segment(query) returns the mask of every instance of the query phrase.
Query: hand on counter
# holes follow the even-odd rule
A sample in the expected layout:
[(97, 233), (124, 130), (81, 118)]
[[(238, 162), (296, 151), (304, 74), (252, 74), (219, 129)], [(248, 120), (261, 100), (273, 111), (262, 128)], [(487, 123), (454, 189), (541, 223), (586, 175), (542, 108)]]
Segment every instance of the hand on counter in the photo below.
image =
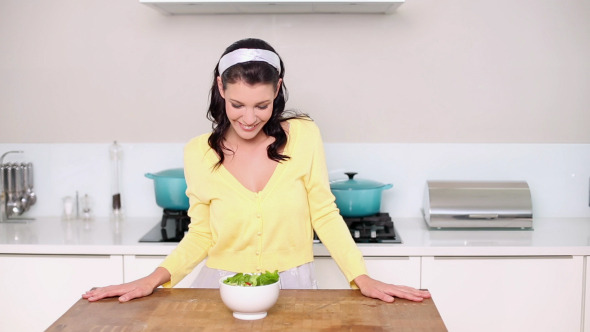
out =
[(411, 287), (389, 284), (373, 279), (366, 275), (361, 275), (354, 279), (355, 284), (358, 286), (362, 294), (368, 297), (379, 299), (385, 302), (393, 302), (395, 297), (397, 297), (419, 302), (426, 298), (430, 298), (431, 296), (429, 292), (424, 290), (419, 290)]
[(104, 287), (94, 288), (82, 295), (82, 298), (86, 299), (91, 302), (100, 300), (104, 298), (119, 296), (119, 302), (126, 302), (136, 298), (147, 296), (153, 293), (154, 289), (170, 280), (170, 274), (165, 268), (158, 267), (153, 273), (143, 278), (131, 282), (118, 285), (113, 285)]

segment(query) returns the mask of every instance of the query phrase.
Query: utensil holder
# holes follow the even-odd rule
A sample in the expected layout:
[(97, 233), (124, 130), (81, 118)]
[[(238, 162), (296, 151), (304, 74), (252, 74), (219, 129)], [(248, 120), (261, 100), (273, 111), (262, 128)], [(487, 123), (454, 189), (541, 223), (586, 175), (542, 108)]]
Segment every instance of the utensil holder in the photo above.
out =
[(0, 156), (0, 185), (1, 189), (0, 196), (0, 222), (35, 220), (31, 218), (18, 217), (30, 208), (36, 201), (36, 196), (33, 190), (33, 172), (32, 163), (4, 163), (4, 159), (8, 154), (19, 153), (24, 153), (23, 151), (17, 150), (6, 152)]

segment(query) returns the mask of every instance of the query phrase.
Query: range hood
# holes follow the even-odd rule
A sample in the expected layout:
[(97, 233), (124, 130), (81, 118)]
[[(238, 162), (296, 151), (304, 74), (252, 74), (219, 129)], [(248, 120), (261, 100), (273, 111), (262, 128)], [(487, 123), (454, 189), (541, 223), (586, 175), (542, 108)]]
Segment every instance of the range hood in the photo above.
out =
[(141, 3), (151, 7), (166, 15), (219, 14), (341, 14), (345, 13), (368, 14), (385, 14), (394, 12), (405, 0), (360, 0), (356, 1), (330, 0), (247, 0), (242, 1), (238, 0), (176, 1), (168, 0), (140, 0)]
[(532, 229), (533, 216), (531, 196), (528, 184), (524, 181), (427, 181), (424, 198), (424, 219), (431, 228), (511, 228)]

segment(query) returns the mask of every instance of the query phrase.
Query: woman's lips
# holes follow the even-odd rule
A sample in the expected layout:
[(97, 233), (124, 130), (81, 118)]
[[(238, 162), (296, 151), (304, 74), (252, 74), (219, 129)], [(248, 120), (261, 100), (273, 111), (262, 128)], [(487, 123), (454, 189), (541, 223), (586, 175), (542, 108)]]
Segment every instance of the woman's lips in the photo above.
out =
[(252, 131), (257, 125), (258, 124), (250, 125), (246, 125), (242, 123), (239, 123), (240, 126), (243, 130), (248, 131)]

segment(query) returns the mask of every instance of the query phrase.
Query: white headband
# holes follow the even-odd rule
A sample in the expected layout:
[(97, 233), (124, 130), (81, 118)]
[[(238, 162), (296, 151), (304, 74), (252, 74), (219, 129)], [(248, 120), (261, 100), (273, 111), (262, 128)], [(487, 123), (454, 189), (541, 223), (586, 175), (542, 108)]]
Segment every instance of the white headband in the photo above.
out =
[(280, 60), (279, 56), (275, 53), (271, 51), (262, 49), (247, 49), (243, 48), (232, 51), (226, 54), (219, 60), (218, 69), (220, 76), (226, 70), (230, 67), (236, 64), (251, 61), (260, 61), (267, 62), (278, 70), (279, 75), (281, 71)]

